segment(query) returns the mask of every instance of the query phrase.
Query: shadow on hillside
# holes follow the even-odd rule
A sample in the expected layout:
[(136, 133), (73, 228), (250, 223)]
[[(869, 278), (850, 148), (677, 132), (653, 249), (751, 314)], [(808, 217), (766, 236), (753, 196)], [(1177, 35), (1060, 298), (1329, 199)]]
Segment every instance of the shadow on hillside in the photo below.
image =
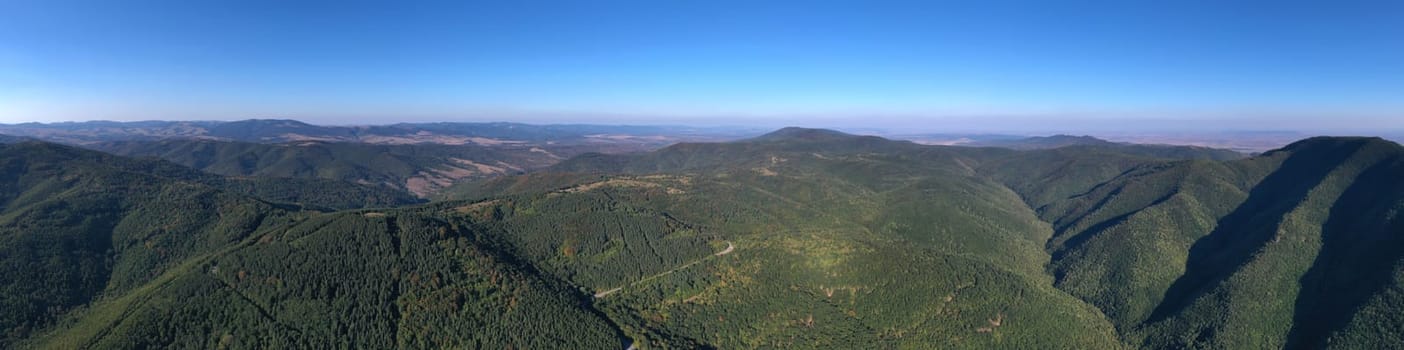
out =
[(1404, 183), (1398, 180), (1404, 172), (1404, 163), (1395, 161), (1381, 163), (1364, 171), (1341, 196), (1331, 210), (1322, 232), (1322, 247), (1311, 268), (1300, 278), (1301, 290), (1296, 301), (1293, 326), (1289, 334), (1287, 348), (1322, 348), (1330, 335), (1345, 326), (1360, 307), (1372, 296), (1393, 283), (1394, 266), (1404, 255), (1404, 220), (1389, 213), (1404, 197)]
[(1152, 312), (1146, 323), (1158, 322), (1177, 314), (1201, 296), (1225, 280), (1250, 260), (1254, 253), (1270, 242), (1278, 238), (1279, 227), (1284, 216), (1305, 199), (1309, 191), (1323, 181), (1326, 176), (1350, 157), (1362, 145), (1358, 143), (1333, 143), (1300, 148), (1287, 158), (1276, 171), (1270, 174), (1251, 190), (1247, 199), (1231, 213), (1219, 220), (1213, 231), (1193, 244), (1189, 251), (1184, 274), (1173, 283), (1158, 306)]
[[(1052, 254), (1051, 261), (1061, 261), (1067, 254), (1080, 249), (1091, 239), (1101, 235), (1106, 231), (1116, 227), (1128, 220), (1134, 215), (1148, 208), (1152, 208), (1170, 200), (1178, 193), (1178, 189), (1166, 192), (1165, 194), (1138, 209), (1124, 213), (1097, 223), (1085, 229), (1075, 233), (1061, 244)], [(1098, 203), (1089, 213), (1095, 213), (1108, 202), (1116, 199), (1122, 189), (1119, 188)]]

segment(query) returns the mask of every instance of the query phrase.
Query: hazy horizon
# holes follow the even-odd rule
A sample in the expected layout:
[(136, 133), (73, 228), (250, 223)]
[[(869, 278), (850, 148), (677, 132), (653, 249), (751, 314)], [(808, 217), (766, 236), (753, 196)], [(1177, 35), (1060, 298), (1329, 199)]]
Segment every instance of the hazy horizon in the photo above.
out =
[(294, 119), (321, 125), (386, 124), (398, 122), (509, 122), (779, 127), (876, 128), (922, 132), (1049, 133), (1279, 131), (1329, 134), (1397, 133), (1404, 129), (1404, 35), (1404, 5), (1378, 2), (1315, 4), (1267, 2), (1142, 4), (1019, 2), (998, 4), (863, 2), (672, 3), (613, 1), (584, 4), (535, 4), (339, 2), (197, 2), (154, 1), (120, 4), (82, 0), (0, 3), (0, 123), (83, 121)]

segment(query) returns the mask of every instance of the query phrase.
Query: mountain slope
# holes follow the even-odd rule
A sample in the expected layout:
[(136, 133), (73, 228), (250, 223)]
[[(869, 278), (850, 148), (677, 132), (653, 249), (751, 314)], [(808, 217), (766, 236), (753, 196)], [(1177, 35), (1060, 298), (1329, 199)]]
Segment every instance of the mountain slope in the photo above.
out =
[(152, 141), (172, 139), (198, 139), (261, 143), (281, 143), (305, 141), (344, 142), (379, 144), (424, 144), (473, 145), (497, 147), (585, 146), (596, 150), (627, 151), (648, 150), (683, 141), (712, 141), (737, 139), (757, 134), (755, 130), (723, 127), (707, 128), (672, 126), (627, 126), (574, 124), (540, 125), (516, 123), (401, 123), (390, 125), (352, 126), (312, 125), (295, 120), (277, 119), (251, 119), (236, 121), (153, 121), (125, 122), (103, 121), (46, 123), (0, 124), (0, 134), (26, 136), (53, 142), (88, 145), (93, 143), (117, 141)]
[[(1013, 153), (1007, 150), (934, 147), (819, 131), (788, 130), (780, 134), (727, 144), (682, 144), (644, 155), (580, 156), (550, 169), (598, 173), (621, 168), (630, 175), (562, 177), (558, 172), (530, 175), (525, 179), (498, 179), (509, 194), (462, 207), (471, 214), (506, 222), (528, 220), (565, 228), (599, 218), (576, 203), (586, 201), (611, 211), (665, 213), (687, 230), (632, 238), (627, 224), (622, 229), (580, 230), (562, 237), (521, 243), (531, 261), (565, 270), (561, 275), (602, 294), (603, 308), (650, 344), (688, 347), (702, 344), (723, 348), (786, 347), (888, 347), (939, 346), (958, 348), (1018, 347), (1114, 348), (1120, 346), (1109, 324), (1092, 308), (1055, 289), (1041, 268), (1048, 258), (1041, 245), (1051, 233), (1013, 192), (975, 174), (981, 160)], [(629, 256), (612, 250), (641, 240), (688, 258), (683, 261), (650, 261), (653, 267), (606, 279), (586, 271), (570, 270), (580, 263)], [(657, 243), (677, 244), (692, 240), (710, 241), (711, 251), (730, 253), (712, 257), (683, 245), (672, 248)], [(1038, 329), (1064, 329), (1057, 336)], [(561, 217), (556, 213), (580, 213), (580, 217)], [(518, 228), (516, 232), (550, 232)]]
[(124, 294), (179, 264), (184, 259), (217, 250), (226, 243), (242, 239), (250, 232), (291, 215), (288, 209), (191, 181), (175, 179), (130, 168), (119, 159), (95, 152), (42, 143), (23, 143), (0, 146), (0, 232), (0, 254), (7, 268), (1, 271), (0, 309), (6, 310), (0, 320), (0, 329), (4, 329), (4, 343), (11, 343), (47, 326), (71, 310), (104, 296)]
[(304, 142), (281, 144), (267, 144), (198, 140), (166, 140), (113, 142), (89, 145), (96, 149), (124, 156), (155, 157), (220, 175), (292, 178), (321, 178), (388, 187), (421, 196), (426, 196), (459, 180), (516, 173), (553, 164), (562, 156), (539, 148), (521, 149), (500, 149), (466, 145), (381, 145), (350, 143)]
[(1231, 150), (1194, 146), (1125, 143), (1113, 142), (1090, 136), (1055, 135), (1044, 137), (1033, 137), (1009, 140), (994, 140), (964, 144), (968, 146), (1009, 148), (1019, 150), (1047, 150), (1063, 148), (1102, 149), (1132, 155), (1150, 157), (1184, 159), (1228, 160), (1243, 158), (1243, 154)]
[(1031, 137), (1015, 139), (1007, 139), (991, 140), (972, 142), (966, 145), (974, 146), (1012, 148), (1013, 149), (1024, 150), (1049, 149), (1080, 145), (1089, 146), (1105, 146), (1118, 145), (1116, 143), (1090, 136), (1078, 136), (1058, 134), (1060, 135)]
[[(37, 313), (18, 301), (4, 307), (28, 313), (6, 321), (21, 346), (58, 348), (205, 347), (261, 347), (884, 348), (1390, 348), (1404, 340), (1404, 245), (1404, 183), (1404, 146), (1370, 138), (1313, 138), (1250, 158), (1217, 161), (1212, 152), (1146, 152), (1121, 145), (1084, 145), (1035, 150), (932, 146), (820, 130), (794, 128), (730, 143), (684, 143), (641, 154), (583, 154), (536, 172), (458, 184), (445, 200), (407, 208), (313, 213), (229, 193), (203, 183), (177, 180), (189, 169), (129, 165), (111, 160), (9, 167), (0, 186), (7, 248), (16, 252), (48, 246), (25, 258), (28, 267), (56, 255), (45, 275), (7, 277), (56, 284), (100, 264), (102, 254), (66, 252), (101, 251), (105, 231), (138, 236), (154, 222), (188, 222), (169, 205), (203, 205), (200, 220), (232, 220), (168, 228), (184, 237), (174, 243), (130, 244), (113, 254), (112, 277), (68, 282), (55, 302), (77, 311), (48, 315), (41, 325), (22, 324)], [(4, 293), (5, 300), (21, 300), (43, 286), (20, 284)], [(134, 218), (104, 230), (103, 215)], [(21, 165), (36, 151), (9, 153)], [(166, 253), (141, 255), (141, 247), (167, 248)], [(36, 236), (19, 234), (36, 228), (59, 233)], [(246, 207), (195, 202), (212, 198)], [(93, 153), (60, 147), (48, 152)], [(64, 244), (26, 240), (46, 236)], [(238, 213), (264, 218), (251, 224)]]
[(493, 249), (491, 238), (476, 233), (468, 222), (440, 220), (419, 210), (347, 213), (310, 217), (269, 230), (262, 230), (246, 240), (221, 251), (186, 263), (189, 268), (171, 273), (162, 283), (152, 284), (125, 297), (98, 302), (90, 312), (34, 342), (39, 348), (249, 347), (373, 347), (604, 348), (623, 347), (624, 337), (609, 321), (587, 307), (579, 293)]
[(0, 272), (2, 346), (49, 348), (126, 348), (311, 347), (320, 346), (393, 347), (487, 346), (492, 348), (563, 346), (610, 348), (626, 342), (619, 330), (587, 304), (583, 294), (501, 251), (494, 237), (478, 234), (471, 222), (411, 210), (322, 214), (225, 191), (203, 182), (212, 176), (162, 162), (130, 159), (55, 144), (23, 143), (0, 146), (0, 259), (7, 268)]
[[(941, 215), (981, 201), (941, 190), (968, 186), (954, 177), (988, 178), (1013, 189), (1053, 230), (1045, 239), (1049, 273), (1057, 287), (1100, 308), (1126, 341), (1150, 348), (1323, 346), (1329, 344), (1390, 344), (1396, 333), (1359, 330), (1395, 322), (1380, 311), (1361, 313), (1352, 310), (1388, 310), (1396, 305), (1398, 258), (1388, 253), (1396, 234), (1399, 198), (1381, 178), (1402, 178), (1393, 164), (1402, 152), (1397, 145), (1377, 139), (1316, 138), (1250, 159), (1218, 163), (1212, 153), (1146, 153), (1123, 147), (1081, 146), (1019, 152), (929, 147), (813, 130), (784, 130), (752, 140), (721, 145), (678, 145), (645, 155), (627, 156), (587, 155), (551, 168), (558, 174), (538, 174), (539, 183), (508, 178), (481, 185), (477, 193), (524, 193), (571, 186), (572, 182), (610, 183), (592, 176), (618, 168), (635, 181), (659, 174), (687, 174), (694, 185), (716, 178), (745, 183), (752, 178), (782, 178), (785, 185), (764, 191), (776, 196), (742, 200), (710, 199), (706, 211), (725, 212), (769, 202), (784, 204), (842, 203), (843, 210), (874, 213), (887, 226), (941, 227), (961, 220)], [(989, 237), (950, 236), (937, 239), (979, 259), (995, 258), (1004, 269), (1034, 271), (1041, 269), (1007, 253), (1022, 251), (1016, 245), (971, 251)], [(862, 200), (873, 193), (909, 195), (930, 193), (942, 200), (902, 202), (891, 196)], [(911, 186), (922, 181), (911, 173), (937, 174), (942, 183), (929, 190)], [(824, 218), (858, 216), (821, 210), (787, 217)], [(1294, 236), (1308, 244), (1285, 251), (1270, 244)], [(923, 243), (906, 230), (889, 230), (909, 246)], [(640, 186), (690, 194), (687, 186), (657, 184)], [(805, 181), (821, 181), (819, 197), (801, 189)], [(737, 186), (698, 190), (705, 194), (735, 193)], [(1006, 209), (996, 206), (970, 210), (983, 217)], [(796, 227), (781, 215), (767, 220), (782, 227)], [(676, 216), (698, 210), (675, 206), (668, 212)], [(1328, 208), (1355, 208), (1361, 216), (1342, 218), (1348, 212)], [(904, 217), (896, 213), (917, 208), (931, 210)], [(989, 221), (955, 231), (978, 232)], [(1017, 236), (992, 236), (995, 242), (1017, 241)], [(830, 167), (819, 165), (836, 159), (846, 164)], [(786, 172), (814, 176), (788, 178)], [(843, 246), (828, 239), (821, 246)], [(838, 195), (846, 187), (860, 190)], [(842, 219), (827, 224), (842, 228)], [(1005, 217), (993, 222), (1018, 222)], [(902, 204), (883, 206), (889, 199)], [(998, 198), (986, 193), (975, 198)], [(1026, 227), (1015, 232), (1038, 232)]]
[[(1197, 161), (1166, 162), (1139, 166), (1085, 193), (1043, 208), (1041, 216), (1053, 224), (1057, 233), (1048, 245), (1054, 258), (1050, 266), (1059, 287), (1100, 307), (1131, 340), (1151, 348), (1210, 347), (1320, 347), (1328, 344), (1327, 339), (1392, 336), (1388, 333), (1352, 331), (1343, 327), (1367, 301), (1392, 293), (1387, 286), (1397, 283), (1390, 267), (1400, 263), (1399, 257), (1367, 251), (1346, 263), (1325, 263), (1338, 258), (1337, 247), (1382, 244), (1394, 239), (1388, 230), (1398, 224), (1389, 215), (1403, 198), (1393, 186), (1379, 182), (1381, 178), (1404, 176), (1394, 165), (1404, 153), (1398, 145), (1377, 139), (1323, 138), (1306, 140), (1254, 158), (1224, 163)], [(1333, 227), (1363, 227), (1374, 235), (1352, 236)], [(1367, 213), (1350, 219), (1339, 218), (1348, 213)], [(1350, 188), (1369, 194), (1345, 195)], [(1329, 286), (1373, 286), (1334, 289)], [(1354, 208), (1351, 212), (1331, 208)]]

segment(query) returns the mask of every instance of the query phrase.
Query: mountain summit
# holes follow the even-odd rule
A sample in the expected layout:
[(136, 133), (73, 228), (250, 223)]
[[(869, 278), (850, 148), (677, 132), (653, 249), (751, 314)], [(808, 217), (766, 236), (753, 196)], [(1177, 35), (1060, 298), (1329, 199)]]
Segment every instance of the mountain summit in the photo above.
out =
[(756, 137), (750, 140), (757, 141), (830, 141), (855, 138), (859, 136), (829, 129), (794, 127), (794, 126), (779, 129), (775, 131)]
[[(0, 261), (16, 268), (0, 271), (7, 288), (0, 290), (0, 346), (24, 348), (302, 348), (324, 346), (355, 348), (941, 348), (968, 349), (1008, 348), (1396, 348), (1404, 333), (1399, 311), (1404, 302), (1404, 181), (1404, 148), (1373, 138), (1314, 138), (1254, 157), (1194, 147), (1089, 144), (1031, 150), (927, 145), (820, 129), (786, 128), (752, 139), (721, 143), (682, 143), (648, 152), (618, 154), (584, 153), (542, 169), (458, 184), (435, 202), (391, 208), (313, 211), (284, 202), (306, 203), (340, 188), (334, 198), (366, 197), (372, 187), (341, 181), (297, 184), (253, 173), (223, 178), (156, 160), (133, 159), (38, 142), (0, 147)], [(200, 141), (127, 145), (179, 159), (194, 153), (220, 164), (309, 162), (334, 151), (317, 142), (226, 145), (223, 152)], [(385, 153), (356, 147), (337, 160)], [(389, 168), (387, 158), (344, 163)], [(416, 146), (399, 153), (414, 161), (428, 149)], [(303, 201), (271, 197), (303, 189)], [(463, 171), (488, 161), (462, 158)]]

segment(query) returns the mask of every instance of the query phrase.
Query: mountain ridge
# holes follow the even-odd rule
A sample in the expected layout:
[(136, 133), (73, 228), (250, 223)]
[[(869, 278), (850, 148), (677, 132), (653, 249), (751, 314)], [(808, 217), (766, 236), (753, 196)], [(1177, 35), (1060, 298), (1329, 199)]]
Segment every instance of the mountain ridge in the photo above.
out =
[[(1404, 256), (1397, 253), (1404, 206), (1404, 146), (1376, 138), (1311, 138), (1262, 155), (1221, 160), (1215, 150), (1086, 145), (1030, 150), (985, 147), (931, 146), (817, 129), (789, 128), (760, 140), (678, 144), (638, 154), (583, 153), (541, 170), (464, 183), (429, 204), (321, 213), (271, 204), (233, 193), (218, 198), (259, 203), (240, 211), (260, 224), (175, 226), (166, 234), (145, 233), (172, 212), (160, 209), (222, 190), (198, 183), (169, 185), (171, 178), (213, 176), (163, 162), (117, 157), (64, 146), (48, 146), (56, 152), (105, 159), (90, 166), (9, 166), (6, 174), (29, 174), (5, 190), (25, 189), (0, 208), (0, 249), (19, 249), (7, 240), (112, 235), (139, 237), (225, 237), (207, 243), (163, 245), (123, 237), (125, 257), (155, 256), (154, 263), (125, 262), (105, 297), (64, 302), (90, 311), (57, 313), (9, 343), (38, 347), (216, 347), (220, 344), (260, 347), (311, 346), (305, 341), (363, 347), (542, 346), (681, 348), (799, 347), (804, 348), (1124, 348), (1255, 347), (1336, 348), (1387, 346), (1403, 335), (1404, 323), (1389, 317), (1404, 299)], [(91, 230), (13, 213), (65, 213), (55, 200), (101, 208), (112, 197), (52, 194), (146, 183), (185, 190), (134, 191), (129, 224)], [(0, 160), (61, 158), (38, 152), (3, 152)], [(54, 176), (45, 172), (90, 169), (128, 168), (138, 173), (96, 171)], [(16, 236), (21, 223), (53, 234)], [(64, 178), (93, 182), (44, 182)]]

